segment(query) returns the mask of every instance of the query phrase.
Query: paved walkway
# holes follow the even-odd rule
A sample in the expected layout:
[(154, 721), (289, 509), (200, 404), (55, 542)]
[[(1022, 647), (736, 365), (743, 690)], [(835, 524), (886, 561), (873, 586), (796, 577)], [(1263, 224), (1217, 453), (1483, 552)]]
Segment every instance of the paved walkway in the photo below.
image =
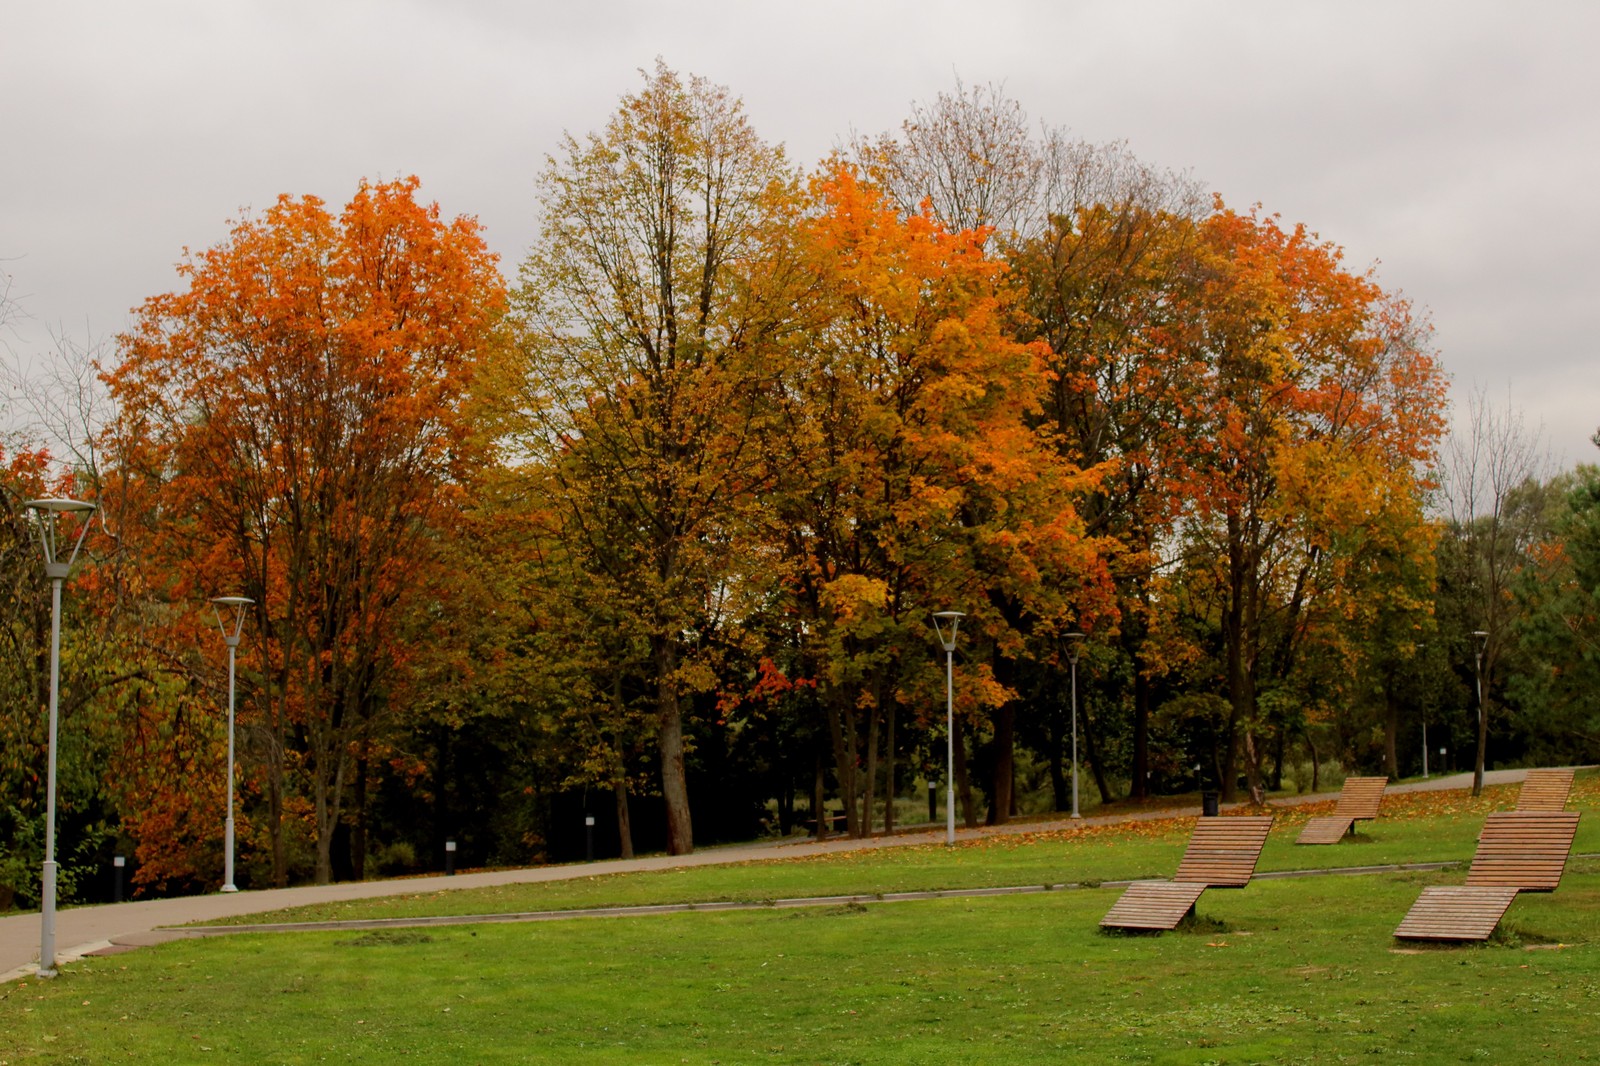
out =
[[(836, 838), (702, 849), (688, 856), (666, 856), (393, 880), (353, 882), (75, 907), (57, 911), (57, 962), (68, 962), (109, 946), (113, 939), (132, 943), (158, 927), (219, 920), (310, 904), (521, 883), (551, 882), (608, 874), (810, 856), (835, 852), (942, 842), (943, 826), (867, 839)], [(35, 912), (0, 918), (0, 981), (13, 980), (36, 970), (40, 941), (40, 916)], [(1048, 822), (1032, 821), (970, 830), (958, 828), (958, 839), (1046, 831), (1075, 824), (1065, 818)], [(1078, 823), (1089, 825), (1199, 815), (1199, 807), (1163, 809), (1085, 818)], [(1470, 789), (1472, 776), (1468, 772), (1390, 787), (1391, 792)], [(1331, 792), (1272, 798), (1275, 807), (1333, 799)], [(1525, 769), (1486, 772), (1485, 784), (1521, 782)]]

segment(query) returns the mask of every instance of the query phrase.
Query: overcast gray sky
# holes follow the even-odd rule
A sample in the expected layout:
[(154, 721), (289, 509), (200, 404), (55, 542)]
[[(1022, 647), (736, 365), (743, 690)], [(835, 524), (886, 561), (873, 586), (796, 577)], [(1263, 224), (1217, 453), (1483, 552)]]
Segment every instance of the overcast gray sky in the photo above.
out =
[(361, 179), (416, 175), (448, 214), (476, 214), (509, 275), (534, 236), (534, 176), (563, 131), (595, 131), (659, 54), (679, 72), (703, 75), (741, 95), (758, 131), (808, 167), (846, 135), (896, 129), (912, 105), (956, 85), (999, 83), (1035, 118), (1092, 141), (1123, 140), (1146, 163), (1190, 173), (1241, 209), (1255, 202), (1344, 246), (1352, 266), (1378, 265), (1380, 281), (1428, 310), (1458, 400), (1476, 386), (1522, 410), (1563, 463), (1600, 460), (1588, 438), (1600, 424), (1599, 295), (1600, 4), (1573, 2), (1120, 2), (1080, 0), (816, 0), (783, 4), (753, 0), (523, 0), (138, 0), (0, 0), (0, 266), (25, 317), (8, 325), (3, 341), (24, 362), (47, 357), (54, 334), (102, 344), (127, 326), (131, 306), (176, 286), (175, 261), (224, 238), (229, 220), (288, 191), (343, 205)]

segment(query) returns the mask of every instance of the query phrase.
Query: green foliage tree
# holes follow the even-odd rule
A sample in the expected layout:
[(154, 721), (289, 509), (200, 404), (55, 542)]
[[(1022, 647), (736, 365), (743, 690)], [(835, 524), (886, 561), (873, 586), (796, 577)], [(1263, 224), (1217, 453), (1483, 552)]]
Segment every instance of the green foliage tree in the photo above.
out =
[(1506, 685), (1519, 710), (1517, 723), (1527, 740), (1527, 756), (1536, 763), (1594, 762), (1600, 755), (1600, 467), (1584, 464), (1557, 482), (1559, 503), (1550, 536), (1533, 546), (1528, 563), (1514, 583), (1516, 610), (1514, 633), (1527, 663)]
[(771, 353), (792, 312), (780, 255), (795, 197), (794, 178), (780, 150), (763, 144), (728, 91), (697, 78), (685, 80), (659, 62), (639, 92), (628, 96), (602, 132), (580, 141), (570, 136), (542, 177), (543, 224), (538, 244), (523, 266), (516, 306), (526, 330), (524, 423), (513, 446), (549, 477), (547, 506), (559, 516), (561, 535), (581, 567), (601, 583), (620, 627), (648, 642), (662, 788), (667, 810), (669, 850), (678, 855), (693, 850), (693, 832), (685, 771), (684, 701), (711, 683), (693, 656), (698, 637), (717, 621), (717, 601), (730, 576), (738, 515), (760, 487), (765, 466), (760, 447)]

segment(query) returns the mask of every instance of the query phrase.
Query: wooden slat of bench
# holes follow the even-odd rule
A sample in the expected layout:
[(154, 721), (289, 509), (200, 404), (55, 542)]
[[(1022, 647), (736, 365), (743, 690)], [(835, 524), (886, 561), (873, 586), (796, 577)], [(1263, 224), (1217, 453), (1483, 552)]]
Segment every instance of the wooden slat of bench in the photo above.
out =
[(1221, 887), (1240, 887), (1247, 883), (1253, 874), (1273, 822), (1273, 815), (1201, 818), (1197, 823), (1175, 877), (1178, 882), (1194, 882)]
[(1354, 822), (1351, 818), (1337, 815), (1310, 818), (1296, 841), (1297, 844), (1313, 845), (1336, 844), (1345, 836)]
[(1386, 776), (1346, 778), (1337, 801), (1334, 815), (1311, 818), (1297, 839), (1296, 844), (1317, 845), (1337, 844), (1351, 830), (1356, 820), (1377, 818), (1388, 780)]
[(1528, 811), (1563, 811), (1569, 798), (1575, 773), (1572, 769), (1535, 769), (1528, 772), (1519, 793), (1517, 810)]
[(1193, 908), (1199, 897), (1208, 886), (1198, 882), (1141, 881), (1129, 885), (1117, 902), (1100, 922), (1100, 926), (1110, 928), (1168, 930), (1175, 928)]
[(1336, 815), (1353, 819), (1376, 819), (1379, 815), (1380, 806), (1388, 781), (1386, 776), (1371, 777), (1353, 777), (1345, 779), (1336, 808)]
[(1517, 888), (1454, 886), (1432, 886), (1425, 889), (1393, 934), (1396, 938), (1419, 940), (1485, 940), (1490, 936), (1517, 894)]
[(1558, 886), (1574, 841), (1580, 814), (1575, 812), (1511, 811), (1491, 813), (1486, 819), (1466, 882), (1468, 886), (1512, 887), (1532, 891), (1552, 891)]

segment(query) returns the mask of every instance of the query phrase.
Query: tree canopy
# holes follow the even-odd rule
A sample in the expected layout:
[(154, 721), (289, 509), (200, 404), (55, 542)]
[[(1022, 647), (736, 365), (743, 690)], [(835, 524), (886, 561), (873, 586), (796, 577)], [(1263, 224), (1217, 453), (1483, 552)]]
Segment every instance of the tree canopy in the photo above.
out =
[[(1428, 739), (1478, 759), (1593, 757), (1595, 474), (1454, 479), (1444, 462), (1445, 376), (1424, 315), (1308, 227), (1202, 195), (1193, 179), (1039, 126), (995, 87), (961, 87), (805, 170), (760, 136), (732, 91), (657, 63), (592, 134), (567, 134), (536, 180), (541, 223), (509, 284), (472, 217), (447, 218), (415, 179), (361, 182), (343, 208), (288, 194), (178, 265), (175, 290), (146, 299), (101, 370), (114, 415), (72, 465), (25, 440), (6, 448), (3, 610), (0, 889), (26, 903), (40, 836), (41, 581), (19, 504), (54, 483), (101, 504), (68, 622), (65, 789), (68, 894), (109, 850), (131, 851), (147, 892), (215, 885), (226, 791), (223, 649), (206, 601), (227, 593), (254, 599), (239, 658), (241, 884), (429, 869), (453, 841), (463, 864), (516, 864), (576, 857), (595, 842), (622, 854), (811, 828), (865, 835), (921, 818), (921, 792), (950, 775), (968, 824), (1065, 805), (1072, 737), (1103, 801), (1196, 789), (1310, 788), (1329, 765), (1407, 773)], [(964, 611), (954, 682), (954, 738), (944, 731), (944, 662), (928, 619), (938, 610)], [(1457, 454), (1514, 458), (1512, 443), (1485, 431)], [(1492, 508), (1457, 491), (1492, 482)]]

